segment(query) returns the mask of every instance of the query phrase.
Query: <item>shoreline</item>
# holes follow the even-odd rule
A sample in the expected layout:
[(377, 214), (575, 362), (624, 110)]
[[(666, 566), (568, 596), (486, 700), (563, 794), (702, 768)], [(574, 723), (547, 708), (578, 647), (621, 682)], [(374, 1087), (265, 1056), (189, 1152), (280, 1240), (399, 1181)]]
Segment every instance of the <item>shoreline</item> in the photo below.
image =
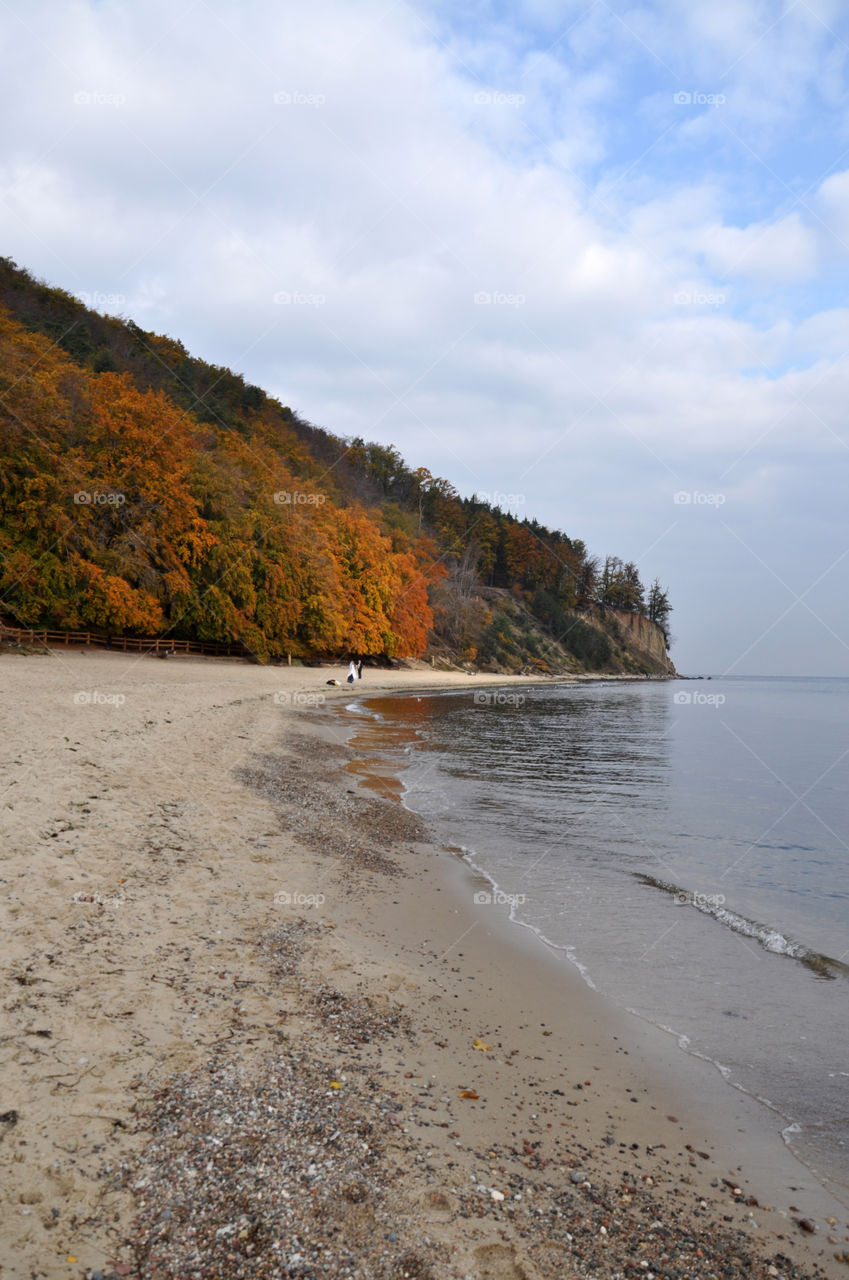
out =
[[(784, 1136), (795, 1128), (795, 1122), (772, 1102), (728, 1078), (722, 1062), (690, 1048), (684, 1033), (617, 1003), (598, 987), (579, 960), (527, 922), (513, 915), (508, 903), (502, 901), (505, 945), (516, 945), (518, 933), (527, 935), (537, 947), (540, 963), (555, 962), (571, 983), (576, 976), (606, 1005), (612, 1017), (619, 1020), (626, 1036), (639, 1038), (648, 1057), (656, 1060), (656, 1071), (673, 1084), (697, 1097), (707, 1092), (716, 1114), (726, 1118), (718, 1127), (725, 1132), (726, 1145), (731, 1145), (739, 1132), (730, 1118), (735, 1109), (743, 1108), (739, 1118), (746, 1128), (747, 1141), (756, 1145), (760, 1154), (757, 1176), (760, 1187), (769, 1189), (771, 1201), (782, 1198), (776, 1170), (780, 1169), (786, 1183), (802, 1183), (809, 1198), (812, 1216), (817, 1216), (816, 1201), (820, 1218), (849, 1214), (849, 1190), (845, 1182), (817, 1169), (793, 1148)], [(448, 849), (467, 870), (470, 885), (475, 881), (496, 895), (501, 889), (491, 873), (479, 864), (480, 850), (440, 846), (438, 851)], [(398, 800), (414, 814), (418, 811), (407, 805), (402, 775), (399, 771)], [(391, 782), (383, 793), (392, 795), (396, 789)], [(357, 727), (354, 723), (350, 736), (356, 738)], [(391, 771), (394, 764), (387, 760), (386, 767)], [(702, 1113), (708, 1104), (702, 1101)]]
[[(626, 1040), (639, 1046), (657, 1095), (659, 1083), (687, 1099), (706, 1131), (713, 1129), (717, 1146), (739, 1147), (742, 1133), (750, 1151), (747, 1156), (749, 1177), (773, 1203), (785, 1196), (784, 1215), (790, 1218), (790, 1202), (804, 1194), (811, 1216), (823, 1219), (834, 1216), (849, 1217), (845, 1187), (832, 1188), (829, 1178), (809, 1166), (786, 1142), (783, 1135), (791, 1121), (769, 1102), (727, 1079), (720, 1063), (681, 1044), (681, 1033), (618, 1005), (589, 978), (578, 960), (571, 957), (532, 926), (513, 916), (508, 903), (502, 903), (495, 914), (495, 927), (501, 930), (504, 947), (522, 950), (562, 981), (572, 999), (575, 986), (587, 991)], [(430, 847), (444, 869), (444, 853), (448, 851), (462, 870), (446, 874), (453, 897), (473, 898), (475, 889), (490, 889), (494, 899), (499, 887), (489, 872), (477, 864), (469, 850), (436, 844)], [(403, 791), (403, 774), (399, 774), (399, 796), (391, 782), (383, 793), (397, 799), (407, 808)], [(350, 725), (349, 737), (356, 739), (357, 724)]]
[[(402, 807), (364, 794), (345, 770), (349, 755), (329, 731), (324, 707), (353, 691), (324, 689), (325, 669), (261, 669), (200, 659), (153, 660), (84, 655), (0, 658), (8, 696), (3, 707), (6, 925), (3, 952), (5, 1082), (0, 1107), (3, 1219), (0, 1229), (0, 1276), (82, 1276), (342, 1276), (528, 1280), (583, 1275), (768, 1276), (846, 1275), (821, 1219), (810, 1237), (779, 1211), (761, 1209), (748, 1151), (721, 1148), (690, 1114), (696, 1102), (654, 1083), (655, 1063), (583, 985), (540, 961), (540, 945), (505, 944), (505, 920), (472, 916), (466, 867), (428, 845), (425, 827)], [(529, 679), (407, 672), (379, 673), (385, 690), (529, 685)], [(834, 1234), (842, 1241), (849, 1225), (842, 1211)]]

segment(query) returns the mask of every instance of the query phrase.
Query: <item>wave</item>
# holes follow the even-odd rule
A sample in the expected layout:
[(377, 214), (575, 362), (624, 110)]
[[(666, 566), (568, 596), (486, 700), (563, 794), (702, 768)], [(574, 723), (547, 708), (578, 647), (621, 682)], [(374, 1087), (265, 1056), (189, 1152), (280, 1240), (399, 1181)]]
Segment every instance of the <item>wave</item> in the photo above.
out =
[(359, 715), (378, 721), (384, 720), (384, 716), (376, 710), (366, 705), (365, 701), (361, 700), (356, 700), (344, 705), (344, 710), (350, 714)]
[(598, 989), (590, 976), (588, 967), (578, 959), (574, 946), (555, 942), (536, 926), (523, 918), (517, 909), (524, 903), (524, 895), (520, 893), (506, 893), (491, 873), (476, 861), (477, 851), (464, 845), (442, 844), (442, 849), (463, 861), (475, 874), (491, 886), (491, 892), (484, 893), (481, 898), (481, 903), (509, 906), (508, 918), (510, 922), (530, 931), (550, 950), (562, 954), (571, 965), (576, 968), (587, 986), (594, 990)]
[(691, 906), (702, 913), (711, 917), (740, 935), (753, 939), (767, 951), (797, 960), (817, 976), (826, 979), (835, 979), (839, 976), (849, 977), (849, 965), (822, 953), (813, 951), (799, 942), (787, 937), (779, 930), (744, 916), (728, 908), (722, 894), (708, 894), (694, 892), (644, 873), (633, 873), (641, 883), (674, 896), (679, 904)]

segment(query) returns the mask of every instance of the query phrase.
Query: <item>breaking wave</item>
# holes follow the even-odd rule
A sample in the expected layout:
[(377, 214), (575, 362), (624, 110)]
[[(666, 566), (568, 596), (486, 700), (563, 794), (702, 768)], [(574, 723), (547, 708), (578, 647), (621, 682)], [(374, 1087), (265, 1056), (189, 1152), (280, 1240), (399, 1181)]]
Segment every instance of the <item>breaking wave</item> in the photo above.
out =
[(835, 979), (840, 976), (849, 977), (849, 965), (822, 953), (813, 951), (796, 941), (787, 937), (777, 929), (748, 918), (728, 908), (722, 895), (694, 892), (644, 873), (634, 873), (641, 883), (674, 896), (680, 904), (690, 906), (744, 937), (751, 938), (767, 951), (797, 960), (820, 978)]

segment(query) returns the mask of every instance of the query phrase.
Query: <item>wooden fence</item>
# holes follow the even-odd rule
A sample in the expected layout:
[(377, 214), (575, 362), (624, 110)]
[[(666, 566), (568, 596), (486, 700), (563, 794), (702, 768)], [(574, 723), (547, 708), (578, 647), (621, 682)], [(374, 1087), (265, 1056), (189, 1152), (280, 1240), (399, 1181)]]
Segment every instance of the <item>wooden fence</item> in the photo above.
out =
[(93, 646), (122, 652), (194, 654), (198, 655), (251, 657), (250, 652), (240, 643), (224, 644), (215, 642), (183, 640), (161, 637), (146, 638), (109, 635), (80, 631), (33, 630), (14, 627), (0, 623), (0, 643), (39, 645), (50, 647)]

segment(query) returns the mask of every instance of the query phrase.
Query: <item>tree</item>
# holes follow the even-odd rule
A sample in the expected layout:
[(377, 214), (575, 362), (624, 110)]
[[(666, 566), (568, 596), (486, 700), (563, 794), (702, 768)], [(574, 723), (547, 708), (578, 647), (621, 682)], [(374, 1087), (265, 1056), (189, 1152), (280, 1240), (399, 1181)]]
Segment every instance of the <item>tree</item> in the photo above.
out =
[(637, 567), (633, 562), (629, 562), (624, 566), (623, 575), (623, 588), (624, 608), (629, 611), (643, 613), (645, 609), (645, 589), (640, 579)]
[(672, 610), (668, 598), (668, 593), (660, 587), (659, 580), (655, 579), (649, 590), (647, 602), (647, 615), (650, 621), (658, 625), (663, 632), (667, 648), (670, 644), (670, 638), (668, 622), (669, 616)]
[(632, 561), (625, 564), (618, 557), (608, 556), (605, 561), (598, 588), (598, 601), (603, 605), (625, 611), (643, 613), (645, 609), (645, 592), (636, 566)]
[(620, 594), (623, 563), (618, 557), (607, 555), (603, 567), (598, 583), (598, 603), (612, 607), (620, 607)]
[(427, 498), (436, 481), (428, 468), (422, 466), (415, 469), (412, 475), (413, 483), (412, 492), (413, 500), (417, 503), (418, 519), (418, 530), (421, 532)]
[(588, 557), (581, 560), (577, 578), (575, 607), (580, 610), (587, 610), (595, 600), (598, 591), (599, 565), (596, 557)]
[(649, 615), (668, 634), (669, 599), (656, 582), (646, 597), (635, 563), (608, 556), (602, 569), (581, 541), (531, 519), (522, 520), (476, 497), (462, 500), (453, 486), (424, 467), (410, 469), (394, 446), (341, 437), (313, 424), (231, 371), (194, 358), (180, 341), (87, 309), (74, 297), (35, 280), (8, 259), (0, 259), (0, 593), (5, 609), (30, 626), (88, 626), (148, 633), (161, 628), (178, 637), (240, 639), (262, 657), (337, 655), (344, 646), (371, 653), (421, 653), (436, 608), (442, 635), (473, 656), (493, 591), (513, 590), (548, 627), (567, 629), (585, 661), (596, 643), (573, 615), (597, 604)]

